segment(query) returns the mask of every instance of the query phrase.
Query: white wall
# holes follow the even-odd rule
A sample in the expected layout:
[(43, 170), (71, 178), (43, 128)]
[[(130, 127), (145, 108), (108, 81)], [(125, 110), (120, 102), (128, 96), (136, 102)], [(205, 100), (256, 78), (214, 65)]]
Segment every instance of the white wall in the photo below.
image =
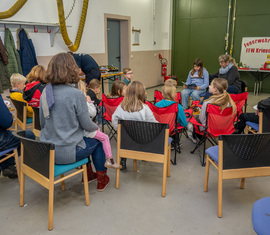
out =
[[(104, 13), (120, 15), (131, 17), (131, 27), (137, 29), (141, 29), (140, 42), (140, 46), (131, 46), (131, 51), (167, 50), (170, 50), (171, 30), (171, 4), (172, 0), (156, 0), (156, 20), (154, 29), (153, 27), (153, 4), (154, 0), (89, 0), (88, 11), (85, 27), (79, 50), (76, 52), (93, 53), (105, 53), (104, 28)], [(19, 12), (15, 15), (5, 20), (51, 23), (58, 22), (57, 5), (55, 0), (28, 0)], [(60, 52), (68, 50), (63, 41), (61, 34), (56, 34), (54, 47), (50, 47), (49, 33), (44, 32), (34, 33), (33, 30), (29, 30), (30, 36), (34, 44), (36, 50), (37, 56), (50, 56)], [(69, 37), (73, 43), (75, 40), (80, 18), (81, 11), (83, 0), (76, 0), (76, 4), (72, 13), (65, 24), (72, 26), (68, 28)], [(8, 10), (17, 0), (1, 0), (0, 8), (0, 12)], [(73, 5), (73, 0), (64, 0), (65, 16)], [(0, 35), (3, 41), (4, 36), (3, 29), (0, 29)], [(153, 37), (156, 41), (156, 45), (153, 45)], [(130, 32), (132, 41), (133, 41), (132, 32)], [(12, 34), (15, 36), (15, 32)]]

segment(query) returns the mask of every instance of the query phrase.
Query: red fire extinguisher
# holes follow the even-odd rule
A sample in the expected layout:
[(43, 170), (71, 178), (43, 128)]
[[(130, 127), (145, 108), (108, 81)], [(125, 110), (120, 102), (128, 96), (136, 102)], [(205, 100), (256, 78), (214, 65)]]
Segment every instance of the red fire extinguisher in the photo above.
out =
[(161, 63), (161, 74), (162, 76), (166, 76), (167, 72), (167, 66), (168, 62), (166, 58), (163, 58), (161, 54), (159, 54), (159, 59)]

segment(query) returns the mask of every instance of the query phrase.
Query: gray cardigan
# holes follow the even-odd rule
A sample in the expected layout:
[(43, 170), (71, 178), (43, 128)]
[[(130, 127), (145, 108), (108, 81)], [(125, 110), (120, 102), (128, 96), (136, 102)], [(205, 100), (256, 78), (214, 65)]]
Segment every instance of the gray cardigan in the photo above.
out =
[(98, 126), (92, 122), (89, 115), (85, 97), (83, 93), (79, 90), (75, 88), (68, 85), (52, 85), (54, 99), (55, 103), (50, 112), (49, 118), (44, 118), (42, 107), (42, 97), (45, 92), (43, 92), (40, 101), (40, 121), (42, 129), (40, 135), (40, 141), (50, 142), (55, 144), (55, 164), (68, 164), (76, 162), (76, 145), (82, 148), (86, 147), (83, 137), (84, 133), (83, 130), (91, 132), (98, 130)]

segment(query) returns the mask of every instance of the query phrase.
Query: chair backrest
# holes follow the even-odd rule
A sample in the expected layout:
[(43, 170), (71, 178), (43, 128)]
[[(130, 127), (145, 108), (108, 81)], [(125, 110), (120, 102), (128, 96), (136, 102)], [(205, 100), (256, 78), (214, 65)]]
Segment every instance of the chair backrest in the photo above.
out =
[(207, 128), (208, 126), (207, 132), (211, 134), (212, 136), (217, 137), (220, 135), (232, 134), (235, 131), (234, 124), (235, 115), (232, 115), (232, 107), (228, 107), (226, 108), (222, 111), (220, 110), (220, 106), (211, 104), (208, 104), (207, 107), (206, 111), (207, 121)]
[(177, 121), (178, 105), (177, 103), (173, 103), (173, 104), (167, 107), (161, 108), (157, 107), (148, 101), (146, 101), (146, 103), (149, 107), (153, 113), (153, 116), (154, 114), (156, 120), (160, 123), (164, 123), (169, 124), (169, 132), (171, 136), (173, 134), (175, 130), (177, 125)]
[(240, 80), (239, 80), (241, 84), (241, 92), (247, 92), (247, 85), (246, 81)]
[(242, 92), (244, 93), (234, 94), (230, 94), (230, 95), (232, 99), (235, 103), (237, 108), (238, 116), (243, 112), (243, 106), (245, 106), (245, 113), (246, 111), (247, 106), (248, 92)]
[(263, 167), (270, 166), (270, 159), (269, 155), (270, 149), (270, 133), (264, 133), (262, 134), (251, 134), (223, 135), (219, 136), (219, 140), (223, 141), (223, 169), (249, 168), (256, 167)]
[(21, 154), (23, 162), (21, 163), (31, 168), (42, 175), (48, 178), (49, 178), (49, 175), (50, 157), (52, 161), (53, 160), (53, 165), (54, 163), (54, 154), (52, 160), (51, 152), (53, 151), (54, 153), (55, 146), (54, 144), (48, 143), (43, 142), (26, 138), (25, 135), (25, 131), (17, 131), (12, 133), (21, 140), (22, 147), (21, 150)]
[(26, 127), (27, 115), (27, 104), (24, 102), (12, 99), (11, 97), (10, 99), (15, 107), (16, 111), (15, 120), (18, 125), (23, 129), (27, 128)]
[(35, 107), (31, 107), (33, 108), (33, 131), (36, 136), (39, 136), (41, 129), (40, 123), (39, 108)]
[(121, 103), (123, 101), (124, 97), (114, 98), (107, 98), (106, 95), (102, 94), (102, 100), (104, 108), (105, 108), (105, 112), (103, 114), (104, 118), (108, 121), (111, 121), (112, 116), (116, 109)]
[(270, 108), (268, 109), (264, 109), (262, 110), (263, 114), (263, 117), (262, 130), (263, 133), (270, 132)]
[(120, 147), (121, 149), (137, 151), (143, 152), (147, 152), (159, 154), (164, 154), (165, 137), (167, 138), (169, 137), (165, 135), (166, 129), (170, 129), (168, 124), (156, 123), (137, 121), (127, 120), (119, 120), (119, 124), (121, 125), (121, 138)]
[[(155, 90), (154, 95), (154, 103), (156, 103), (162, 100), (163, 98), (162, 92), (157, 90)], [(175, 97), (175, 101), (180, 104), (181, 104), (181, 92), (177, 92)]]

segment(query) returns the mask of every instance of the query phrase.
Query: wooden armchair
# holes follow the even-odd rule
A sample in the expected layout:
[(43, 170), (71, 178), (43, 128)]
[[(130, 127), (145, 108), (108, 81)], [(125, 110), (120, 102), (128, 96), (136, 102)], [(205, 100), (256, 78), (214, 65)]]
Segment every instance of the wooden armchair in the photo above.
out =
[[(48, 221), (48, 230), (53, 230), (53, 216), (54, 194), (54, 185), (61, 182), (61, 189), (65, 191), (65, 185), (64, 180), (78, 174), (83, 173), (84, 186), (86, 205), (89, 206), (89, 196), (87, 175), (86, 164), (89, 160), (87, 158), (72, 164), (62, 165), (55, 165), (55, 148), (54, 144), (42, 142), (25, 138), (25, 131), (20, 131), (12, 134), (21, 139), (21, 159), (20, 182), (20, 206), (23, 207), (24, 203), (24, 179), (25, 175), (26, 175), (49, 190), (49, 198)], [(64, 173), (75, 169), (77, 170), (64, 177)], [(82, 166), (82, 169), (76, 169), (80, 166)], [(54, 178), (60, 176), (59, 180)]]
[[(166, 193), (166, 177), (170, 177), (170, 158), (171, 148), (169, 144), (169, 124), (154, 123), (137, 121), (124, 120), (120, 120), (118, 126), (117, 151), (117, 163), (120, 164), (120, 157), (126, 158), (133, 159), (133, 169), (136, 173), (137, 169), (137, 160), (143, 160), (152, 162), (163, 163), (163, 174), (162, 193), (162, 197), (165, 197)], [(119, 188), (119, 169), (117, 169), (116, 174), (116, 188)]]
[(40, 135), (41, 128), (40, 123), (39, 110), (40, 109), (36, 107), (32, 107), (33, 109), (33, 132), (35, 135), (35, 136), (39, 137)]
[(241, 178), (241, 184), (240, 188), (244, 189), (245, 182), (245, 178), (253, 177), (266, 176), (270, 176), (270, 160), (269, 156), (270, 148), (270, 133), (266, 134), (253, 134), (223, 135), (219, 136), (219, 141), (217, 146), (210, 147), (206, 151), (207, 157), (206, 161), (205, 176), (204, 191), (207, 192), (208, 188), (209, 171), (210, 163), (218, 170), (218, 217), (222, 217), (222, 188), (224, 179), (232, 179)]
[(259, 124), (253, 122), (247, 121), (249, 122), (246, 122), (245, 134), (247, 134), (250, 132), (254, 134), (259, 133), (263, 133), (270, 132), (270, 109), (261, 109), (259, 113)]
[(27, 103), (21, 101), (15, 100), (10, 98), (10, 99), (15, 107), (15, 130), (18, 130), (18, 126), (23, 130), (25, 130), (29, 128), (32, 128), (32, 118), (27, 118)]

